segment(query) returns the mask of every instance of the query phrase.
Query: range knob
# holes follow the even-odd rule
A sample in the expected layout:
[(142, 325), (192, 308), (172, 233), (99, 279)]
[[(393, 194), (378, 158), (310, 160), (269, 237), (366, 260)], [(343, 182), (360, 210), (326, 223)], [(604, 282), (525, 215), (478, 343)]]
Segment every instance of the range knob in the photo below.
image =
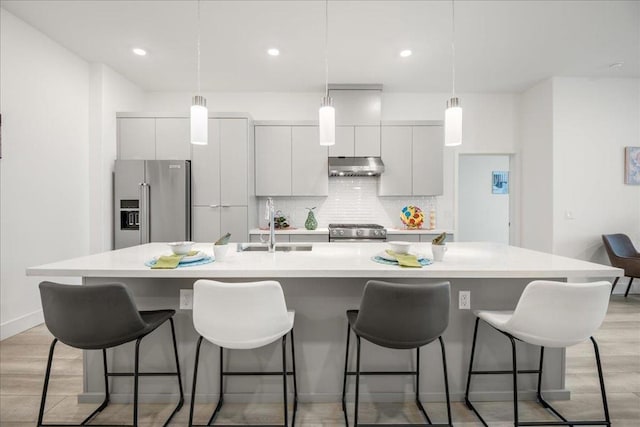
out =
[(380, 231), (378, 230), (374, 230), (374, 235), (376, 236), (380, 235)]
[(358, 236), (362, 236), (363, 234), (363, 230), (358, 229), (356, 232), (357, 237)]
[(339, 230), (339, 234), (340, 236), (344, 235), (344, 230)]

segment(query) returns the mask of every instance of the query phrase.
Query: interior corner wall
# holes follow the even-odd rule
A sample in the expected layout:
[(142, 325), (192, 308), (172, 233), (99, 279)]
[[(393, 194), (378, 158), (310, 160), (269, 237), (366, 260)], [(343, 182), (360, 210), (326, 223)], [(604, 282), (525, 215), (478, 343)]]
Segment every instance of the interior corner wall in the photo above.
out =
[(554, 178), (553, 165), (553, 84), (551, 79), (540, 82), (521, 94), (519, 114), (520, 154), (520, 224), (522, 224), (520, 232), (520, 243), (522, 247), (535, 250), (551, 253), (553, 249), (553, 238), (554, 234), (553, 211)]
[(624, 185), (624, 146), (640, 146), (640, 79), (613, 79), (553, 78), (554, 164), (554, 242), (553, 253), (605, 264), (609, 263), (601, 239), (601, 234), (622, 233), (629, 235), (636, 247), (640, 249), (640, 185)]
[(90, 114), (90, 131), (91, 135), (90, 150), (90, 253), (96, 253), (113, 249), (113, 181), (112, 176), (115, 160), (117, 156), (117, 127), (116, 112), (123, 111), (139, 111), (143, 109), (145, 95), (141, 88), (134, 84), (106, 65), (94, 62), (91, 66)]
[(37, 286), (43, 277), (26, 277), (25, 270), (28, 266), (38, 265), (88, 254), (89, 243), (88, 175), (89, 103), (89, 64), (1, 7), (0, 9), (0, 110), (2, 114), (2, 157), (0, 167), (0, 338), (5, 338), (42, 322), (40, 299)]

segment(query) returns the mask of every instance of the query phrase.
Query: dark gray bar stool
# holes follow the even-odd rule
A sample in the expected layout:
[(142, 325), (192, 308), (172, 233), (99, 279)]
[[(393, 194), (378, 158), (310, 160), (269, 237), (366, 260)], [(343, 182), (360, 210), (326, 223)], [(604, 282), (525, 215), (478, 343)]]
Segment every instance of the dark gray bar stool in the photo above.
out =
[[(429, 425), (452, 426), (452, 422), (447, 373), (445, 347), (442, 335), (448, 326), (450, 299), (450, 282), (415, 284), (391, 283), (373, 280), (365, 285), (364, 292), (359, 310), (347, 310), (348, 324), (342, 399), (342, 405), (346, 425), (349, 426), (346, 405), (346, 392), (347, 376), (356, 375), (355, 405), (354, 426), (358, 426), (358, 412), (360, 375), (412, 375), (416, 376), (415, 401)], [(419, 399), (420, 347), (437, 340), (440, 342), (448, 418), (448, 424), (433, 424)], [(416, 349), (416, 371), (360, 371), (361, 338), (383, 347), (395, 349)], [(357, 342), (356, 363), (356, 371), (348, 371), (349, 336), (352, 329), (355, 334)]]
[[(140, 376), (177, 376), (180, 394), (179, 402), (164, 424), (166, 426), (183, 405), (184, 400), (173, 320), (174, 310), (138, 311), (129, 290), (122, 284), (118, 283), (87, 286), (66, 285), (43, 281), (39, 286), (45, 322), (48, 329), (55, 337), (50, 347), (38, 420), (38, 426), (53, 426), (61, 424), (43, 424), (44, 411), (55, 346), (59, 340), (67, 345), (84, 350), (102, 350), (105, 388), (105, 398), (101, 405), (87, 417), (80, 425), (84, 425), (89, 422), (109, 404), (109, 390), (108, 377), (120, 377), (125, 376), (134, 378), (133, 427), (138, 425), (138, 381)], [(168, 320), (170, 321), (176, 367), (176, 372), (139, 372), (139, 348), (141, 340)], [(106, 349), (130, 342), (135, 340), (135, 353), (134, 372), (108, 372), (107, 366)]]

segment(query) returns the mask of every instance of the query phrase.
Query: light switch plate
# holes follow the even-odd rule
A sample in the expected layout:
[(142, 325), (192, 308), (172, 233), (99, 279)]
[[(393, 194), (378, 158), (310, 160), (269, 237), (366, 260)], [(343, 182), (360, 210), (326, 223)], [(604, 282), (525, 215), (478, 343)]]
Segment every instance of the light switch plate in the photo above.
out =
[(470, 309), (470, 291), (459, 291), (459, 309)]
[(193, 290), (191, 289), (180, 289), (180, 309), (185, 310), (189, 310), (193, 308)]

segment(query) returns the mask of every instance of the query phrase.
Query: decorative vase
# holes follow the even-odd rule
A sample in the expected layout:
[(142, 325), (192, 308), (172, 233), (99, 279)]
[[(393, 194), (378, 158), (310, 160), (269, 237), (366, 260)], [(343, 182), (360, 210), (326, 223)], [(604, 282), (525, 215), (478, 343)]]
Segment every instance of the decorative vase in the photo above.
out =
[(316, 207), (312, 208), (307, 208), (309, 211), (307, 218), (305, 222), (305, 228), (308, 230), (314, 230), (316, 229), (318, 224), (313, 211)]

